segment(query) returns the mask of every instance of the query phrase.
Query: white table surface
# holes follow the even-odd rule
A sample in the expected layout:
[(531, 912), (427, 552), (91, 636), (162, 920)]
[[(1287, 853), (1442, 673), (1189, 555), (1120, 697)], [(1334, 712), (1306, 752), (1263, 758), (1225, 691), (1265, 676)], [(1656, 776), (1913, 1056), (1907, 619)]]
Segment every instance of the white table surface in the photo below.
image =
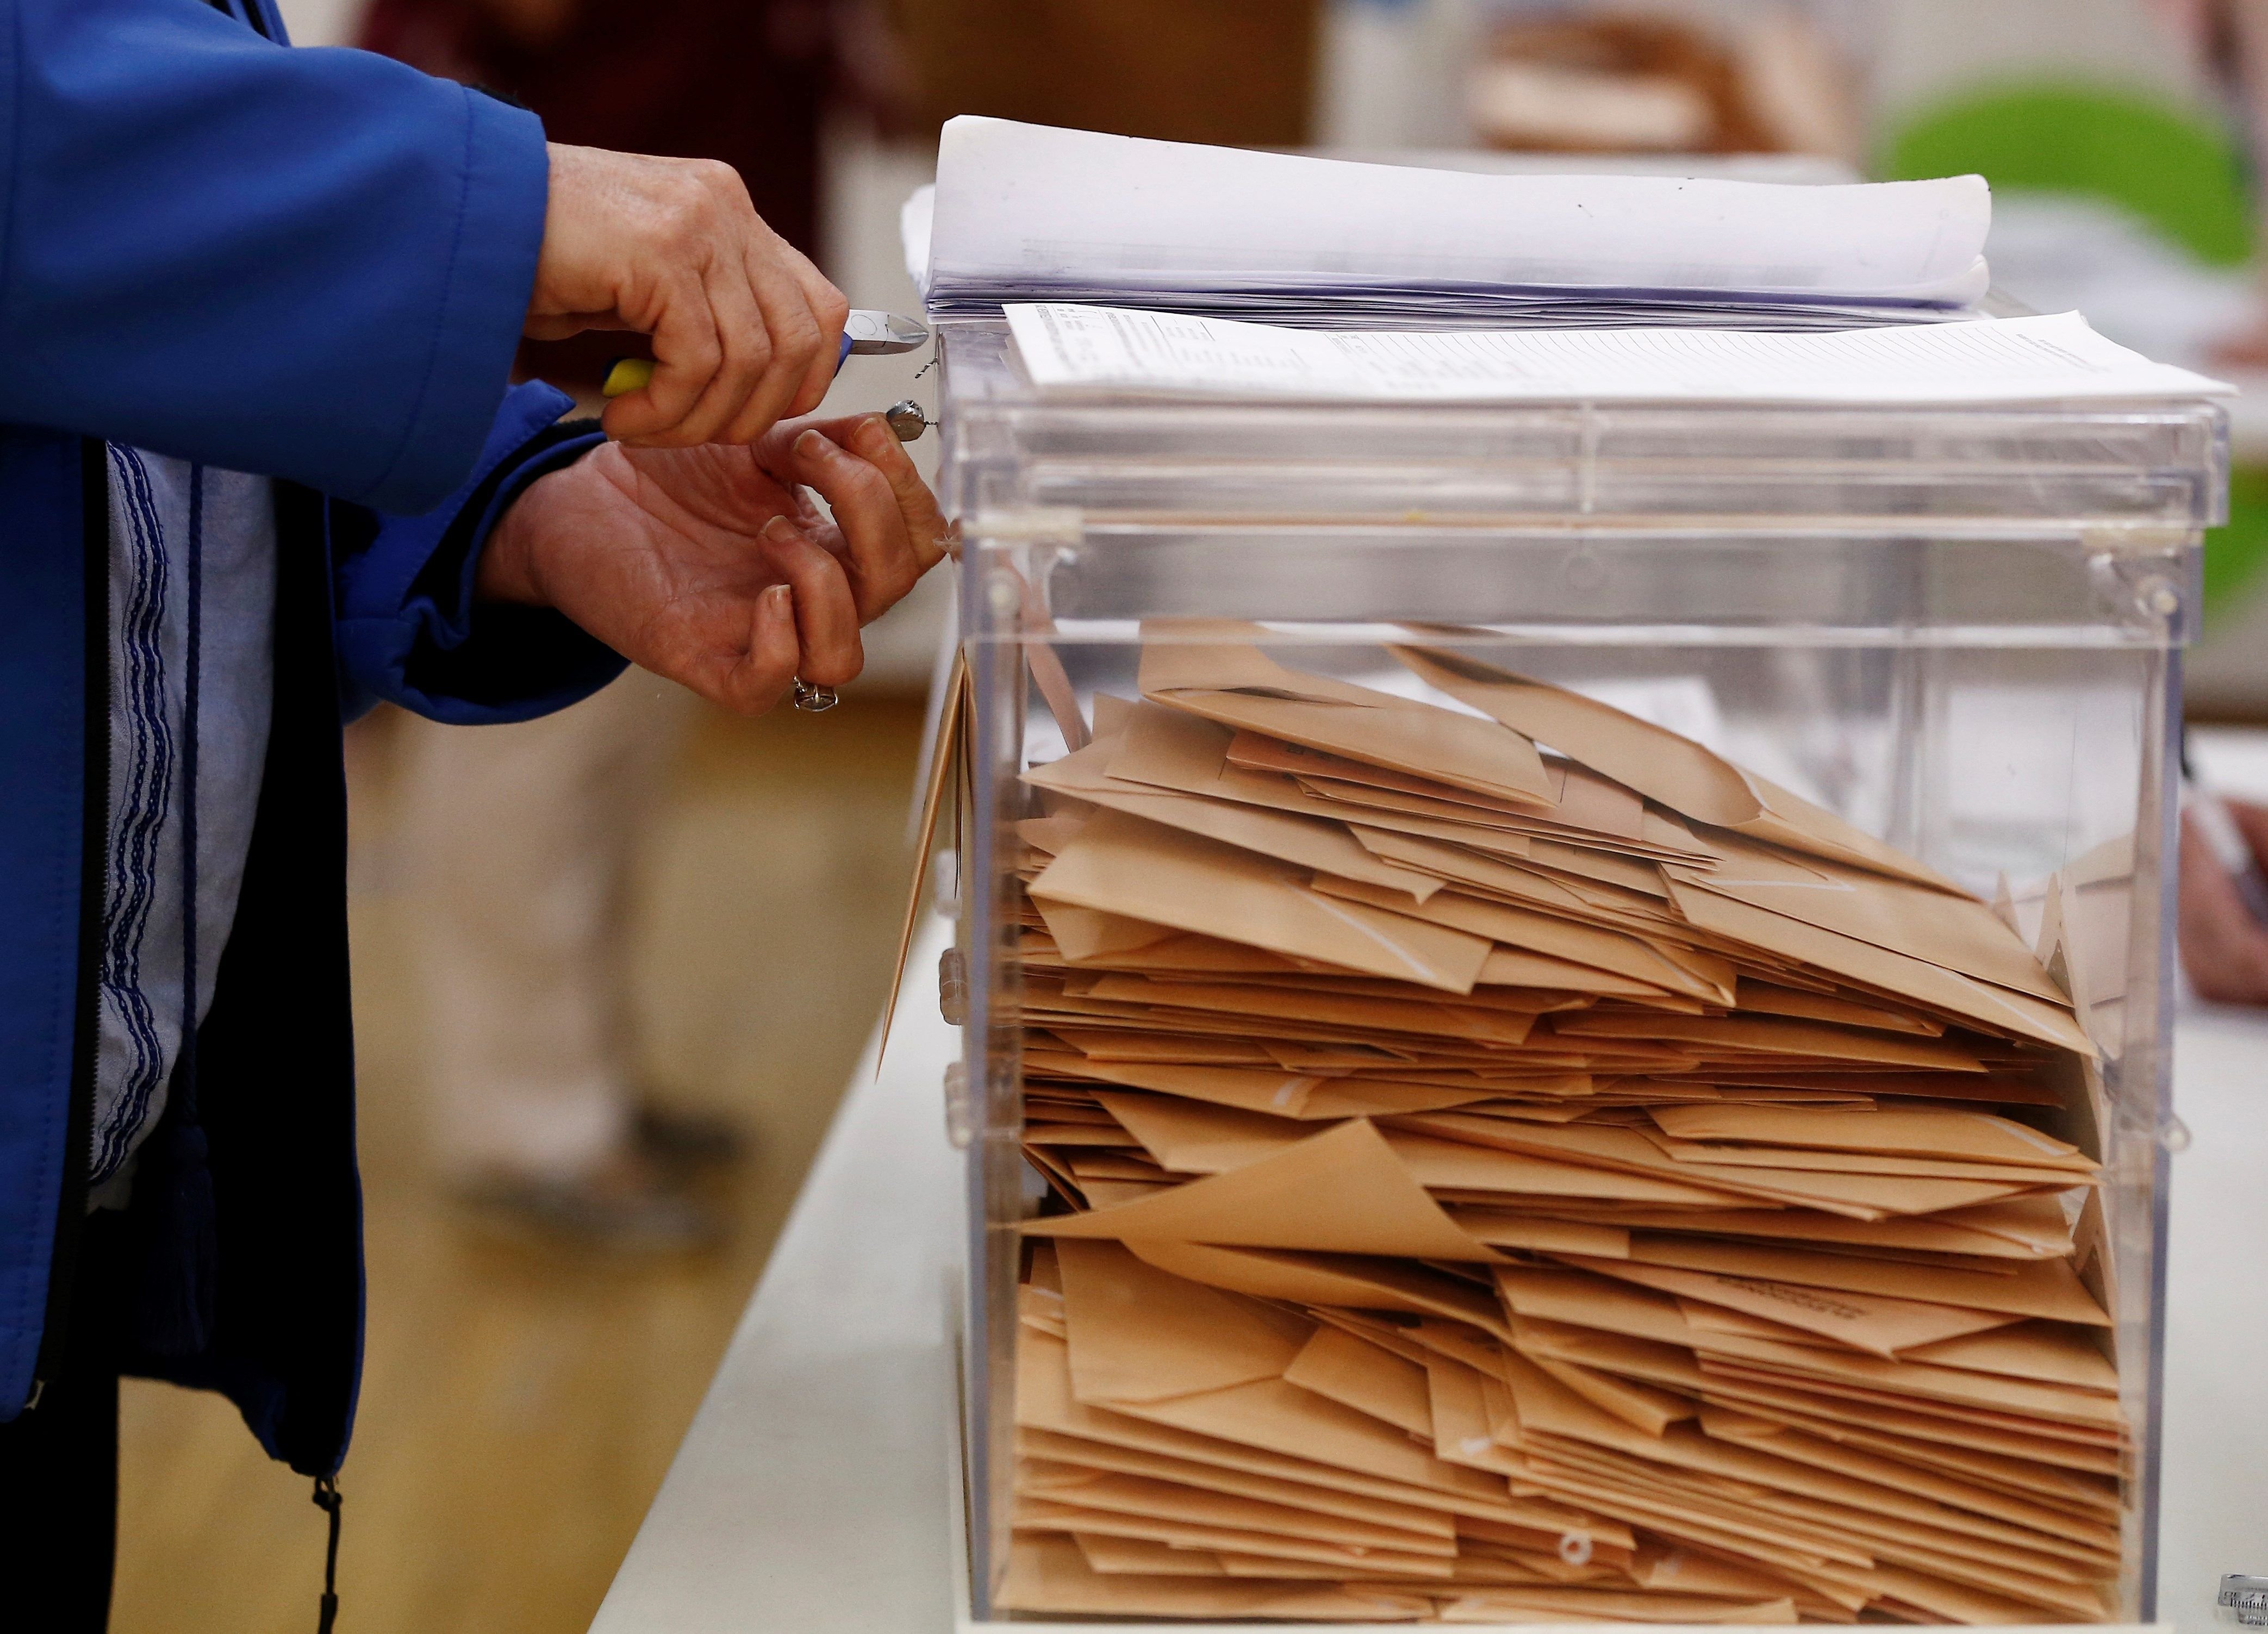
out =
[[(906, 1005), (879, 1077), (868, 1053), (708, 1395), (593, 1624), (593, 1634), (939, 1633), (954, 1626), (947, 1518), (951, 1368), (946, 1343), (945, 1277), (959, 1259), (961, 1162), (945, 1138), (940, 1078), (959, 1038), (938, 1016), (929, 975), (950, 928), (934, 921), (909, 967)], [(2268, 1573), (2268, 1300), (2257, 1290), (2268, 1261), (2268, 1017), (2189, 1004), (2176, 1023), (2176, 1107), (2194, 1138), (2174, 1160), (2159, 1616), (2187, 1631), (2214, 1628), (2213, 1598), (2222, 1572)], [(2198, 732), (2191, 741), (2203, 771), (2226, 791), (2268, 798), (2268, 733)]]

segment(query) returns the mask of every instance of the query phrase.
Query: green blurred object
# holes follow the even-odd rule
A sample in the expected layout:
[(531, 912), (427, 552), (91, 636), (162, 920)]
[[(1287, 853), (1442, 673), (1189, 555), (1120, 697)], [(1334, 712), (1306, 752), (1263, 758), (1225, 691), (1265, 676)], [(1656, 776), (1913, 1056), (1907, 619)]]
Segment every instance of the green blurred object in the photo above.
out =
[(2080, 83), (2025, 81), (1968, 91), (1905, 120), (1883, 148), (1877, 170), (1887, 179), (1914, 179), (1977, 173), (1998, 189), (2085, 194), (2123, 205), (2209, 266), (2235, 266), (2250, 259), (2254, 239), (2252, 212), (2242, 158), (2229, 134), (2220, 123), (2170, 102), (2121, 88)]
[(2228, 524), (2207, 531), (2203, 570), (2206, 618), (2226, 612), (2246, 591), (2257, 585), (2268, 563), (2268, 467), (2242, 466), (2231, 469)]

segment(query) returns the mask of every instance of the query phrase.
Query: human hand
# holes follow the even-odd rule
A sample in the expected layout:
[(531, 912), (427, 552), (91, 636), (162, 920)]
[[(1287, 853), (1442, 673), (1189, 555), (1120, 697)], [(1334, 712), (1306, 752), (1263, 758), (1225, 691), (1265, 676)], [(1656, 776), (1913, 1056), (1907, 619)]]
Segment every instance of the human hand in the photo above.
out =
[[(2197, 828), (2193, 817), (2184, 813), (2181, 825), (2178, 938), (2182, 962), (2199, 996), (2214, 1002), (2268, 1005), (2268, 930), (2250, 912), (2229, 874)], [(2256, 857), (2268, 857), (2268, 807), (2231, 800), (2225, 802), (2239, 832)]]
[[(711, 445), (685, 449), (642, 449), (605, 443), (573, 466), (538, 479), (516, 500), (487, 540), (476, 581), (482, 598), (552, 607), (644, 669), (673, 679), (737, 713), (763, 714), (795, 680), (837, 687), (855, 678), (864, 665), (858, 629), (894, 605), (949, 551), (952, 534), (909, 456), (880, 416), (783, 423), (753, 445)], [(812, 489), (828, 502), (831, 521), (814, 502)]]
[(629, 330), (651, 336), (657, 364), (651, 383), (609, 402), (602, 420), (610, 437), (636, 445), (679, 448), (754, 441), (781, 418), (816, 408), (833, 377), (849, 302), (807, 260), (758, 218), (738, 173), (717, 161), (646, 157), (552, 143), (547, 224), (524, 333), (532, 338), (555, 341), (590, 329)]

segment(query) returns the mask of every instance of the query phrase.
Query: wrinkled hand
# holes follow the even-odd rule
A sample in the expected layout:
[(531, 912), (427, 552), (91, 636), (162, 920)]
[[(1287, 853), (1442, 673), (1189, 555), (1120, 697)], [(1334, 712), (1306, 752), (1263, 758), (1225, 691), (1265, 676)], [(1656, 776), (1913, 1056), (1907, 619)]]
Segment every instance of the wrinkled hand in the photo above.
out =
[[(476, 581), (482, 597), (552, 607), (632, 661), (740, 713), (761, 714), (776, 704), (795, 678), (829, 687), (852, 681), (864, 665), (859, 628), (891, 607), (947, 553), (952, 539), (934, 497), (880, 416), (781, 424), (755, 444), (661, 450), (604, 444), (573, 466), (541, 477), (519, 497), (489, 537)], [(814, 503), (811, 489), (828, 502), (832, 521)]]
[[(2252, 917), (2228, 873), (2187, 815), (2183, 815), (2180, 839), (2179, 946), (2183, 965), (2198, 994), (2210, 1001), (2268, 1005), (2268, 930)], [(2233, 800), (2227, 802), (2238, 830), (2257, 857), (2268, 857), (2268, 808)]]
[(553, 143), (545, 231), (524, 333), (534, 339), (561, 339), (588, 329), (631, 331), (651, 336), (657, 365), (651, 384), (611, 401), (603, 418), (608, 435), (639, 446), (672, 447), (754, 441), (784, 416), (814, 410), (833, 379), (848, 301), (813, 265), (757, 217), (739, 173), (721, 162), (641, 156)]

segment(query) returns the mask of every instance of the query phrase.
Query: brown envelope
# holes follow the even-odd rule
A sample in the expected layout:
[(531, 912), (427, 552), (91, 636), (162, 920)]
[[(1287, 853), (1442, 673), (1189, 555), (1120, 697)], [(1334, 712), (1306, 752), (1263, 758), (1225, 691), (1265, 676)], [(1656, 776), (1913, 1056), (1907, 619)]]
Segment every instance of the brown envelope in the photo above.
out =
[(1872, 1222), (1888, 1214), (1922, 1213), (1960, 1208), (2007, 1195), (2017, 1188), (2003, 1183), (1778, 1171), (1678, 1162), (1635, 1130), (1602, 1125), (1540, 1126), (1448, 1112), (1399, 1118), (1396, 1126), (1482, 1145), (1657, 1178), (1742, 1197), (1793, 1203)]
[(1908, 1069), (1980, 1073), (1985, 1070), (1974, 1054), (1952, 1041), (1872, 1032), (1822, 1021), (1746, 1015), (1702, 1016), (1583, 1012), (1555, 1019), (1552, 1032), (1569, 1037), (1636, 1037), (1660, 1039), (1770, 1055), (1790, 1055)]
[[(1712, 1366), (1703, 1400), (1779, 1417), (1822, 1434), (1841, 1428), (1845, 1433), (1869, 1432), (1884, 1438), (1883, 1449), (1897, 1456), (1920, 1458), (1917, 1449), (1926, 1443), (1975, 1454), (1996, 1455), (2003, 1461), (2056, 1475), (2116, 1476), (2120, 1462), (2114, 1450), (2058, 1440), (1984, 1422), (1913, 1410), (1845, 1391), (1811, 1390), (1760, 1373), (1752, 1378)], [(2053, 1490), (2043, 1483), (2034, 1490), (2043, 1494)]]
[[(1214, 1464), (1040, 1430), (1019, 1430), (1015, 1445), (1020, 1455), (1214, 1490), (1367, 1523), (1396, 1536), (1410, 1535), (1430, 1541), (1426, 1552), (1439, 1552), (1432, 1543), (1450, 1543), (1456, 1533), (1454, 1518), (1440, 1511), (1386, 1501), (1307, 1482), (1224, 1468)], [(1414, 1537), (1408, 1547), (1419, 1547)]]
[(1908, 1462), (1901, 1461), (1800, 1430), (1714, 1408), (1704, 1408), (1699, 1415), (1704, 1430), (1715, 1439), (1751, 1446), (1784, 1459), (1808, 1463), (1880, 1485), (1910, 1491), (1950, 1507), (2000, 1520), (2114, 1557), (2121, 1545), (2117, 1526), (2086, 1520), (2067, 1511)]
[(1351, 992), (1317, 984), (1306, 986), (1185, 980), (1164, 981), (1127, 973), (1107, 973), (1093, 977), (1081, 976), (1088, 997), (1178, 1009), (1198, 1009), (1239, 1016), (1315, 1021), (1321, 1025), (1409, 1033), (1430, 1041), (1456, 1040), (1506, 1049), (1522, 1044), (1536, 1025), (1537, 1012), (1496, 1004), (1455, 1005), (1432, 1001), (1409, 994), (1388, 996)]
[[(1099, 743), (1078, 753), (1026, 772), (1023, 781), (1169, 827), (1201, 835), (1265, 856), (1425, 897), (1439, 886), (1436, 880), (1377, 857), (1359, 843), (1344, 825), (1275, 810), (1119, 782), (1108, 775), (1107, 765), (1116, 746)], [(1060, 835), (1061, 843), (1046, 849), (1055, 855), (1077, 834), (1075, 828)]]
[(1485, 1388), (1487, 1375), (1451, 1358), (1436, 1353), (1428, 1355), (1425, 1369), (1435, 1455), (1446, 1462), (1517, 1477), (1524, 1467), (1506, 1446), (1519, 1439), (1515, 1416), (1492, 1417)]
[(1442, 1139), (1395, 1129), (1386, 1137), (1407, 1169), (1422, 1185), (1468, 1193), (1503, 1193), (1535, 1196), (1564, 1196), (1625, 1200), (1652, 1203), (1713, 1203), (1731, 1200), (1732, 1194), (1648, 1174), (1543, 1158), (1517, 1146), (1510, 1137), (1499, 1151), (1459, 1139)]
[(1074, 1395), (1082, 1402), (1116, 1407), (1210, 1391), (1256, 1380), (1278, 1379), (1306, 1341), (1309, 1325), (1234, 1294), (1183, 1282), (1151, 1268), (1116, 1243), (1067, 1240), (1054, 1245), (1064, 1298)]
[(1462, 1089), (1357, 1079), (1336, 1079), (1273, 1070), (1151, 1064), (1137, 1061), (1081, 1061), (1074, 1064), (1059, 1054), (1027, 1050), (1026, 1073), (1078, 1077), (1254, 1112), (1264, 1112), (1307, 1122), (1424, 1111), (1467, 1104), (1496, 1093), (1482, 1086)]
[(1506, 1208), (1462, 1204), (1447, 1211), (1462, 1230), (1488, 1246), (1541, 1252), (1560, 1251), (1617, 1258), (1628, 1257), (1630, 1233), (1620, 1228), (1609, 1226), (1540, 1218)]
[(2067, 1007), (2070, 997), (2051, 978), (2029, 947), (1982, 902), (1822, 859), (1797, 859), (1764, 845), (1729, 840), (1719, 865), (1705, 871), (1671, 867), (1673, 880)]
[(1811, 854), (1833, 857), (1949, 891), (1958, 889), (1926, 867), (1831, 814), (1727, 762), (1692, 740), (1594, 700), (1449, 652), (1396, 646), (1395, 655), (1428, 683), (1533, 740), (1692, 820)]
[(1563, 1386), (1592, 1404), (1647, 1435), (1659, 1438), (1674, 1424), (1694, 1417), (1698, 1410), (1696, 1403), (1683, 1396), (1565, 1360), (1524, 1352), (1534, 1364)]
[(1416, 1438), (1430, 1440), (1434, 1434), (1425, 1369), (1338, 1329), (1321, 1327), (1284, 1374), (1285, 1380), (1398, 1427)]
[(1253, 646), (1146, 641), (1140, 659), (1140, 687), (1146, 700), (1211, 720), (1505, 799), (1528, 799), (1548, 810), (1551, 789), (1533, 743), (1518, 732), (1473, 717), (1344, 682), (1288, 670)]
[(1915, 1347), (2007, 1325), (2020, 1319), (2001, 1314), (1708, 1272), (1685, 1270), (1632, 1262), (1562, 1255), (1566, 1262), (1598, 1274), (1617, 1277), (1664, 1292), (1688, 1297), (1816, 1334), (1890, 1360)]
[(1427, 1267), (1396, 1259), (1223, 1248), (1152, 1239), (1133, 1239), (1127, 1246), (1143, 1260), (1175, 1276), (1257, 1297), (1309, 1306), (1397, 1311), (1451, 1318), (1495, 1331), (1504, 1331), (1500, 1306), (1475, 1285)]
[[(1910, 1299), (1925, 1299), (1983, 1310), (2107, 1327), (2110, 1321), (2084, 1288), (2066, 1261), (2010, 1262), (2006, 1271), (1986, 1271), (1644, 1232), (1628, 1235), (1625, 1257), (1645, 1263)], [(1469, 1232), (1479, 1229), (1460, 1211), (1459, 1218)]]
[(2117, 1372), (2094, 1339), (2080, 1332), (2034, 1321), (1990, 1333), (1945, 1341), (1910, 1350), (1904, 1359), (2116, 1395), (2118, 1386)]
[(1289, 1146), (1271, 1157), (1130, 1203), (1083, 1215), (1039, 1218), (1025, 1222), (1026, 1232), (1058, 1238), (1155, 1239), (1227, 1246), (1462, 1260), (1493, 1260), (1495, 1254), (1460, 1231), (1412, 1177), (1373, 1126), (1355, 1119)]
[(1374, 1592), (1358, 1593), (1334, 1586), (1292, 1583), (1219, 1581), (1175, 1576), (1107, 1575), (1092, 1570), (1071, 1538), (1019, 1534), (1011, 1552), (1009, 1566), (994, 1602), (1003, 1609), (1095, 1616), (1191, 1617), (1210, 1619), (1263, 1617), (1302, 1621), (1373, 1622), (1407, 1619), (1421, 1615), (1431, 1603), (1415, 1597), (1403, 1601)]
[[(1716, 1235), (1793, 1240), (1808, 1243), (1963, 1254), (1984, 1257), (2025, 1260), (2055, 1257), (2071, 1253), (2069, 1228), (2038, 1213), (2039, 1196), (2027, 1196), (1932, 1215), (1863, 1221), (1799, 1209), (1773, 1211), (1748, 1211), (1711, 1215), (1705, 1229)], [(1618, 1213), (1618, 1223), (1633, 1229), (1699, 1230), (1691, 1218), (1632, 1208)], [(2049, 1197), (2045, 1203), (2059, 1217), (2060, 1208)]]
[(1658, 1108), (1649, 1115), (1666, 1134), (1687, 1141), (1734, 1141), (1817, 1149), (1901, 1154), (2058, 1169), (2080, 1174), (2092, 1174), (2099, 1166), (2074, 1146), (2008, 1119), (1984, 1113), (1952, 1109), (1848, 1112), (1719, 1104)]
[(1748, 1012), (1786, 1016), (1932, 1036), (1942, 1035), (1944, 1021), (1916, 1012), (1744, 977), (1738, 984), (1738, 1008)]
[(1703, 955), (1677, 951), (1625, 931), (1580, 923), (1535, 910), (1469, 896), (1454, 889), (1445, 889), (1419, 904), (1403, 894), (1353, 881), (1317, 880), (1315, 888), (1332, 896), (1373, 906), (1385, 912), (1487, 938), (1516, 950), (1591, 967), (1654, 987), (1727, 1004), (1733, 998), (1731, 973), (1719, 971)]
[[(1413, 1483), (1371, 1475), (1349, 1468), (1078, 1403), (1071, 1395), (1068, 1350), (1064, 1342), (1027, 1330), (1019, 1334), (1016, 1421), (1020, 1429), (1050, 1431), (1090, 1440), (1334, 1490), (1462, 1517), (1521, 1515), (1498, 1484), (1482, 1482), (1476, 1487), (1461, 1470), (1448, 1482)], [(1346, 1428), (1344, 1420), (1324, 1425), (1326, 1436)], [(1294, 1414), (1278, 1413), (1296, 1427), (1308, 1422)], [(1298, 1402), (1295, 1392), (1290, 1398), (1274, 1397), (1270, 1405), (1280, 1408), (1284, 1400)], [(1289, 1388), (1278, 1381), (1267, 1387), (1278, 1393)]]
[(1719, 1410), (1766, 1418), (1835, 1446), (1878, 1454), (1895, 1466), (1948, 1474), (1994, 1491), (2047, 1505), (2116, 1530), (2121, 1509), (2117, 1484), (2111, 1480), (1956, 1442), (1957, 1427), (1931, 1423), (1926, 1437), (1870, 1419), (1871, 1410), (1856, 1403), (1829, 1402), (1816, 1413), (1793, 1393), (1747, 1389), (1753, 1400), (1727, 1406), (1726, 1392), (1712, 1380), (1704, 1398)]
[(1108, 762), (1109, 775), (1118, 782), (1185, 792), (1343, 823), (1356, 815), (1367, 826), (1456, 842), (1503, 855), (1525, 857), (1532, 848), (1527, 833), (1371, 809), (1351, 812), (1344, 803), (1323, 799), (1303, 791), (1292, 777), (1235, 767), (1225, 759), (1233, 732), (1209, 721), (1152, 704), (1139, 709)]
[[(1569, 1432), (1584, 1432), (1575, 1441), (1552, 1441), (1547, 1454), (1606, 1480), (1649, 1478), (1630, 1456), (1674, 1466), (1681, 1473), (1652, 1476), (1692, 1494), (1685, 1501), (1707, 1507), (1703, 1493), (1716, 1486), (1746, 1494), (1742, 1504), (1748, 1512), (1778, 1518), (1807, 1536), (1847, 1541), (1896, 1559), (2073, 1609), (2088, 1603), (2072, 1589), (2116, 1571), (2116, 1556), (2030, 1530), (1948, 1507), (1904, 1490), (1809, 1468), (1686, 1429), (1673, 1429), (1657, 1443), (1623, 1431), (1618, 1440), (1602, 1420), (1592, 1417), (1569, 1419)], [(1613, 1446), (1624, 1456), (1594, 1451), (1579, 1442)], [(1556, 1423), (1562, 1415), (1548, 1408), (1538, 1417)]]
[(1104, 1093), (1097, 1099), (1164, 1169), (1189, 1174), (1218, 1174), (1270, 1157), (1314, 1133), (1313, 1129), (1291, 1119), (1160, 1096)]
[(1680, 1162), (1711, 1163), (1734, 1167), (1790, 1169), (1815, 1173), (1867, 1174), (2015, 1182), (2025, 1186), (2060, 1188), (2096, 1183), (2096, 1176), (2066, 1170), (2003, 1164), (1975, 1163), (1814, 1149), (1737, 1145), (1677, 1140), (1657, 1135), (1654, 1141), (1668, 1156)]
[[(1177, 1549), (1145, 1540), (1074, 1533), (1070, 1535), (1090, 1568), (1097, 1572), (1222, 1579), (1229, 1576), (1216, 1553)], [(1027, 1534), (1035, 1538), (1050, 1535)]]
[(1018, 1495), (1122, 1514), (1262, 1533), (1279, 1541), (1302, 1540), (1342, 1545), (1359, 1551), (1380, 1550), (1393, 1556), (1422, 1556), (1447, 1560), (1455, 1557), (1454, 1536), (1425, 1535), (1250, 1496), (1182, 1484), (1167, 1479), (1026, 1457), (1018, 1459), (1013, 1480)]
[[(1529, 817), (1557, 805), (1556, 799), (1541, 807), (1536, 798), (1499, 799), (1435, 780), (1413, 776), (1256, 732), (1238, 730), (1225, 753), (1230, 764), (1250, 769), (1362, 785), (1369, 789), (1395, 791), (1450, 803), (1477, 813)], [(1631, 830), (1635, 838), (1635, 811)]]
[[(1418, 1580), (1449, 1578), (1452, 1568), (1447, 1559), (1380, 1549), (1345, 1546), (1243, 1527), (1134, 1513), (1019, 1494), (1012, 1509), (1016, 1530), (1045, 1530), (1130, 1536), (1202, 1549), (1233, 1549), (1252, 1554), (1363, 1568), (1368, 1575), (1408, 1578)], [(1264, 1518), (1255, 1505), (1254, 1520)], [(1192, 1505), (1211, 1510), (1216, 1505)]]
[(2065, 1007), (1963, 975), (1959, 973), (1679, 881), (1672, 881), (1672, 900), (1695, 926), (1757, 946), (1846, 980), (1970, 1021), (1991, 1031), (2042, 1041), (2095, 1060), (2096, 1049)]
[(1317, 895), (1297, 868), (1121, 813), (1105, 811), (1091, 820), (1076, 841), (1032, 884), (1032, 895), (1141, 918), (1283, 953), (1458, 993), (1470, 992), (1489, 948), (1484, 938)]

